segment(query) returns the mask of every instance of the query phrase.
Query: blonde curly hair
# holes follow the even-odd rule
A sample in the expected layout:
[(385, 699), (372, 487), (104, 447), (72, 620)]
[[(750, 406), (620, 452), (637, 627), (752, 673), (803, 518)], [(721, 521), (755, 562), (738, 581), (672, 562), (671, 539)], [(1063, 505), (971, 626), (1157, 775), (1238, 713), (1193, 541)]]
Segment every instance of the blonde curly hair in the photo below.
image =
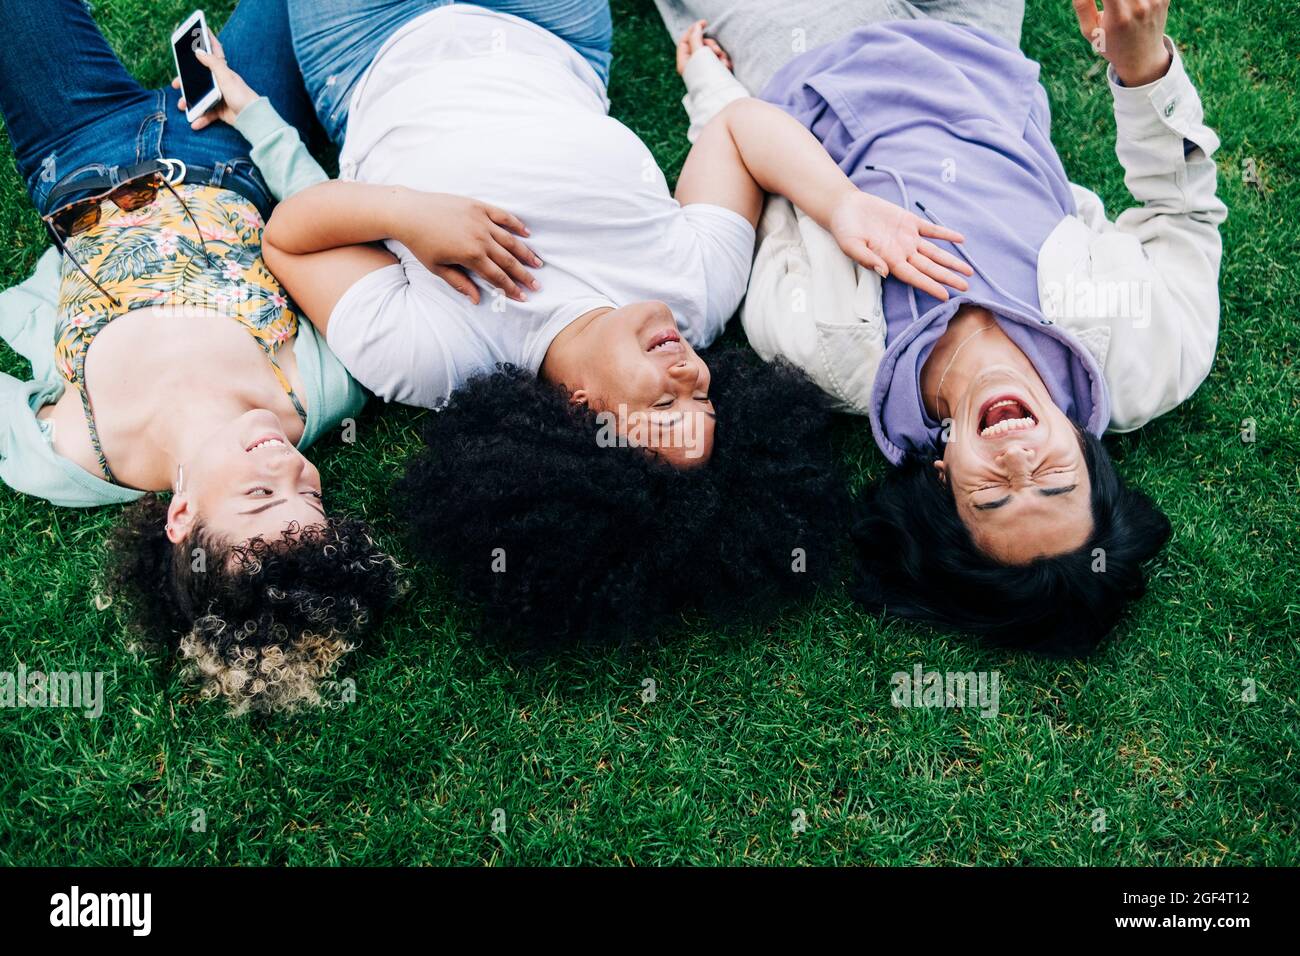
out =
[[(399, 563), (377, 546), (367, 525), (340, 517), (303, 528), (291, 524), (277, 539), (261, 537), (234, 544), (217, 538), (198, 525), (181, 544), (172, 544), (165, 535), (166, 504), (152, 494), (129, 506), (110, 543), (112, 589), (126, 596), (145, 635), (178, 653), (181, 678), (198, 687), (200, 698), (225, 700), (232, 714), (288, 712), (327, 704), (321, 695), (346, 655), (357, 649), (404, 590)], [(194, 548), (202, 548), (207, 559), (197, 566), (188, 559)]]

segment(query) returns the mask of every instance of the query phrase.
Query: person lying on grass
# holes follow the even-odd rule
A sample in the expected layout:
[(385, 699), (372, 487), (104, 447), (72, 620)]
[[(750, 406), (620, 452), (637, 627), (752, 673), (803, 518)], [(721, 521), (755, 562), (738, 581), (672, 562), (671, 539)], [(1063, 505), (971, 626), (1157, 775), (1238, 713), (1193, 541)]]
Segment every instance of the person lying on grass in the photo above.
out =
[(764, 190), (790, 195), (836, 229), (864, 264), (893, 271), (942, 298), (944, 281), (964, 289), (964, 263), (929, 240), (960, 235), (856, 190), (807, 131), (775, 107), (766, 106), (692, 152), (673, 196), (646, 143), (608, 114), (609, 12), (605, 1), (470, 6), (395, 0), (370, 4), (363, 18), (345, 4), (289, 3), (297, 55), (325, 129), (341, 141), (340, 180), (306, 189), (279, 205), (265, 232), (267, 262), (357, 379), (387, 400), (440, 409), (427, 426), (427, 446), (400, 488), (416, 550), (456, 568), (456, 578), (513, 633), (606, 637), (655, 627), (665, 616), (704, 600), (733, 614), (769, 592), (799, 593), (832, 567), (838, 521), (835, 476), (820, 399), (792, 373), (730, 354), (707, 363), (697, 351), (716, 340), (744, 293)]
[[(213, 70), (225, 100), (189, 127), (175, 89), (143, 90), (125, 71), (80, 0), (0, 0), (0, 104), (21, 172), (60, 252), (47, 252), (30, 281), (0, 296), (0, 333), (33, 367), (32, 382), (0, 375), (0, 475), (10, 487), (66, 506), (129, 505), (111, 540), (114, 589), (126, 593), (149, 633), (180, 652), (184, 673), (208, 696), (224, 696), (236, 711), (287, 709), (319, 698), (318, 684), (365, 635), (398, 593), (398, 565), (378, 547), (365, 523), (325, 513), (320, 472), (298, 451), (361, 409), (363, 394), (322, 342), (298, 316), (260, 258), (260, 225), (274, 198), (326, 177), (302, 145), (299, 133), (314, 120), (293, 63), (283, 0), (242, 0), (223, 32), (235, 62), (268, 96), (259, 98), (225, 59), (220, 41), (199, 58)], [(33, 54), (54, 36), (67, 43), (67, 56)]]
[[(785, 358), (806, 371), (844, 409), (868, 416), (878, 445), (896, 469), (864, 495), (854, 531), (862, 570), (856, 594), (869, 608), (980, 634), (1011, 645), (1063, 652), (1087, 652), (1111, 630), (1126, 605), (1145, 591), (1142, 563), (1157, 553), (1171, 533), (1167, 519), (1146, 496), (1124, 485), (1099, 438), (1105, 431), (1129, 431), (1185, 401), (1209, 373), (1216, 348), (1223, 205), (1216, 196), (1215, 134), (1202, 123), (1201, 103), (1165, 30), (1165, 0), (1077, 0), (1079, 26), (1106, 58), (1118, 132), (1117, 151), (1137, 206), (1110, 223), (1096, 194), (1069, 182), (1049, 137), (1048, 103), (1035, 64), (1017, 49), (1023, 4), (956, 1), (923, 4), (758, 4), (725, 21), (710, 49), (700, 21), (690, 27), (678, 50), (697, 148), (771, 106), (749, 97), (716, 54), (722, 47), (767, 100), (810, 129), (859, 190), (901, 203), (966, 235), (956, 252), (975, 269), (967, 290), (949, 300), (856, 267), (810, 209), (775, 198), (767, 204), (742, 321), (751, 343), (765, 358)], [(785, 39), (814, 9), (822, 45), (794, 58)], [(662, 1), (667, 17), (706, 16), (719, 3)], [(728, 30), (749, 46), (730, 47)]]

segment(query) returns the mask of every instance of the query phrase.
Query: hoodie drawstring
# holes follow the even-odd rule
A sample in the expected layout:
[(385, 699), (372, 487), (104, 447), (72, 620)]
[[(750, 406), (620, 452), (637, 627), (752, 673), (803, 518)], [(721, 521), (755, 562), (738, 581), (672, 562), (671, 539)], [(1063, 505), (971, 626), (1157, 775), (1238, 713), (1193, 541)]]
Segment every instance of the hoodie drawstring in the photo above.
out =
[[(962, 244), (950, 243), (957, 254), (971, 266), (989, 286), (1007, 299), (1015, 303), (1030, 316), (1040, 313), (1040, 309), (1026, 302), (1003, 287), (988, 273), (984, 270), (964, 248)], [(897, 170), (885, 166), (866, 164), (862, 169), (883, 172), (893, 179), (899, 191), (903, 206), (915, 205), (928, 220), (937, 225), (946, 226), (943, 222), (919, 201), (911, 201), (902, 176)], [(914, 321), (920, 319), (916, 302), (916, 290), (909, 285), (908, 289), (910, 310)]]

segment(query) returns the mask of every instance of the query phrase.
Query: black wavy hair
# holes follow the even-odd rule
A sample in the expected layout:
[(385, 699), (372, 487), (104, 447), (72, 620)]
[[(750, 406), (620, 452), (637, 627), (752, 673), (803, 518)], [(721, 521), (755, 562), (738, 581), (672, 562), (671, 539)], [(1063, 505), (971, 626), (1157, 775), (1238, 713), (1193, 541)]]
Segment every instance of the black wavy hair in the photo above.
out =
[(564, 390), (517, 369), (503, 368), (468, 381), (425, 426), (425, 449), (411, 461), (397, 487), (398, 510), (408, 519), (413, 551), (448, 570), (464, 596), (483, 609), (485, 632), (536, 647), (583, 641), (625, 642), (644, 638), (686, 610), (722, 618), (762, 612), (807, 594), (833, 572), (848, 501), (832, 454), (829, 411), (820, 390), (788, 364), (766, 365), (738, 347), (725, 346), (703, 355), (711, 370), (717, 420), (712, 458), (702, 467), (679, 471), (634, 447), (600, 447), (597, 416), (572, 403)]
[(134, 623), (150, 642), (180, 654), (184, 678), (199, 685), (201, 697), (226, 699), (233, 713), (291, 711), (304, 704), (320, 705), (321, 682), (334, 674), (343, 656), (358, 647), (400, 595), (403, 585), (399, 563), (379, 548), (364, 522), (333, 516), (323, 523), (302, 528), (293, 523), (277, 538), (256, 537), (243, 543), (226, 542), (199, 524), (177, 545), (166, 536), (167, 502), (152, 493), (129, 505), (110, 538), (109, 587), (113, 593), (125, 596), (134, 614)]
[(1142, 564), (1160, 551), (1172, 533), (1168, 519), (1144, 493), (1125, 486), (1100, 439), (1081, 431), (1080, 440), (1090, 477), (1093, 532), (1081, 549), (1019, 565), (1002, 564), (979, 551), (958, 515), (952, 493), (929, 462), (912, 458), (866, 491), (856, 508), (851, 535), (857, 547), (858, 573), (851, 591), (865, 608), (977, 635), (995, 644), (1057, 656), (1082, 656), (1092, 651), (1115, 626), (1126, 606), (1147, 590)]

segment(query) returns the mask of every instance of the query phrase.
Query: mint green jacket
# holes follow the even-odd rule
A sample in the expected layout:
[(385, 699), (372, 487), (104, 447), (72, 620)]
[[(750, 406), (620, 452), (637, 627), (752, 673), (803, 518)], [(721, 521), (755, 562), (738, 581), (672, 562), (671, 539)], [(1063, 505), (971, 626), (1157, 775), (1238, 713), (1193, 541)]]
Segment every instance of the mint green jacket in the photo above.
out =
[[(53, 246), (41, 256), (32, 275), (19, 286), (0, 292), (0, 336), (32, 365), (32, 380), (24, 382), (0, 372), (0, 479), (17, 491), (44, 498), (59, 506), (84, 507), (131, 502), (144, 493), (107, 482), (56, 453), (36, 415), (40, 408), (59, 399), (67, 385), (53, 364), (61, 256)], [(366, 395), (304, 317), (293, 346), (303, 384), (307, 421), (299, 447), (304, 449), (345, 419), (360, 413)], [(280, 117), (264, 96), (241, 111), (235, 126), (252, 146), (251, 155), (277, 201), (328, 178), (303, 145), (297, 131)]]

